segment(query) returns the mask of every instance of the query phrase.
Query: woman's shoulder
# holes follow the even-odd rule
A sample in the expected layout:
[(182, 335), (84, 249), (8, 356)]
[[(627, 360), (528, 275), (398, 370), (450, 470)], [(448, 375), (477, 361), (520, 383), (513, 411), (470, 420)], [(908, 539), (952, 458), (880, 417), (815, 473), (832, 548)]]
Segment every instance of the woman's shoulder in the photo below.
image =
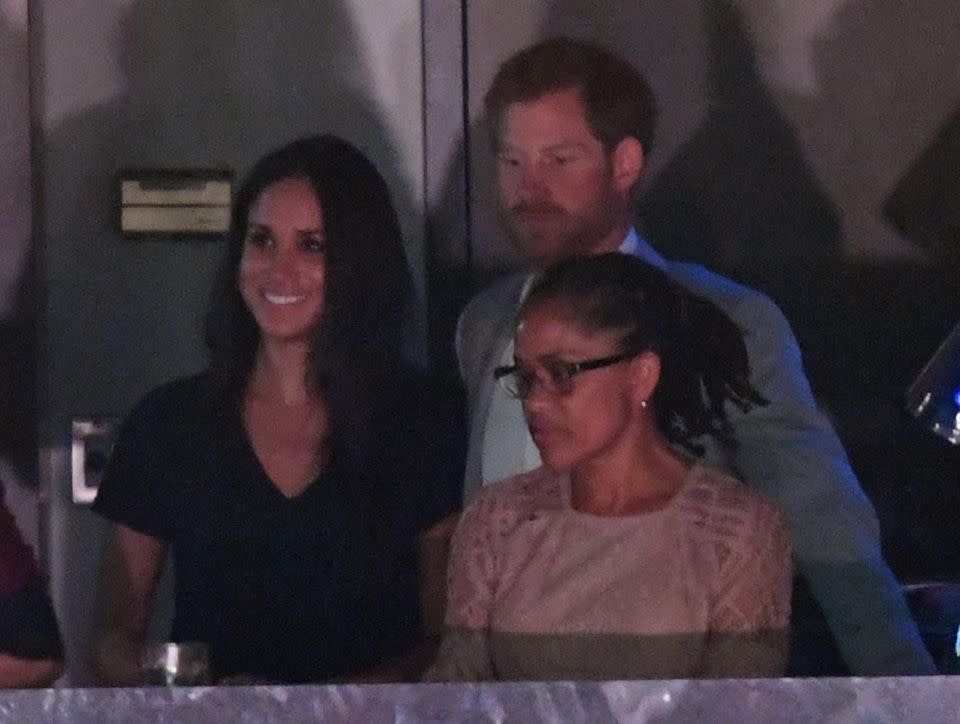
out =
[(677, 508), (686, 520), (703, 535), (728, 539), (751, 537), (761, 528), (784, 527), (783, 516), (775, 504), (763, 494), (751, 489), (735, 478), (724, 472), (698, 462), (692, 468), (687, 482), (681, 490)]
[(179, 378), (164, 383), (152, 389), (140, 398), (131, 411), (131, 415), (156, 416), (181, 415), (199, 411), (212, 404), (216, 394), (216, 388), (209, 373), (204, 372)]
[(496, 518), (503, 523), (522, 520), (537, 512), (550, 509), (559, 509), (562, 505), (560, 482), (559, 476), (543, 466), (532, 471), (516, 475), (498, 482), (490, 484), (481, 489), (465, 509), (465, 513), (470, 512), (474, 516), (486, 519)]
[(492, 554), (504, 540), (508, 539), (522, 523), (547, 507), (556, 507), (560, 505), (560, 490), (557, 476), (542, 468), (490, 484), (480, 490), (466, 506), (460, 518), (454, 537), (454, 547), (466, 550), (482, 550)]
[(223, 417), (227, 410), (226, 395), (218, 389), (206, 372), (176, 379), (157, 386), (144, 395), (133, 407), (124, 420), (121, 435), (157, 435), (161, 437), (177, 435), (177, 431), (188, 430), (190, 435), (195, 435), (199, 429), (222, 426)]

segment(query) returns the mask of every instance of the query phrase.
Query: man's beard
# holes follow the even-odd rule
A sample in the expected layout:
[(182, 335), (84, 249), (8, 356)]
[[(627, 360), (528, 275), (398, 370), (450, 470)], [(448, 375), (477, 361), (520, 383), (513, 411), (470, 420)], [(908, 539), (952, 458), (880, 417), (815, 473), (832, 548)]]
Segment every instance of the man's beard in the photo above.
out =
[(563, 208), (549, 202), (520, 202), (504, 213), (504, 222), (508, 233), (515, 247), (529, 261), (537, 266), (545, 266), (570, 256), (593, 253), (600, 242), (611, 232), (618, 220), (618, 215), (607, 202), (588, 216), (574, 215)]

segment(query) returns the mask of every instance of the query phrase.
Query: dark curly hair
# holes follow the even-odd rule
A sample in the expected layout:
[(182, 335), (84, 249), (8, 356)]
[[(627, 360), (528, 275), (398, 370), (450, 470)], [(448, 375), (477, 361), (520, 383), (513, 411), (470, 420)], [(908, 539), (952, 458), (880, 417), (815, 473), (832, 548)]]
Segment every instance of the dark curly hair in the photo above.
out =
[(660, 359), (660, 379), (650, 399), (658, 428), (669, 441), (698, 456), (704, 451), (695, 439), (708, 434), (727, 445), (735, 445), (724, 404), (728, 401), (744, 411), (767, 402), (749, 383), (749, 361), (740, 328), (713, 303), (684, 289), (659, 269), (635, 257), (615, 252), (593, 256), (570, 258), (549, 268), (533, 287), (520, 309), (521, 317), (527, 310), (546, 304), (553, 305), (586, 331), (619, 334), (622, 352), (653, 351)]
[(306, 387), (326, 401), (334, 440), (342, 451), (362, 461), (376, 451), (377, 425), (385, 423), (378, 412), (396, 388), (401, 364), (401, 340), (412, 294), (412, 281), (404, 251), (401, 231), (386, 183), (372, 163), (353, 144), (329, 134), (298, 139), (271, 152), (256, 162), (240, 186), (233, 203), (229, 241), (221, 270), (215, 282), (206, 323), (206, 337), (212, 376), (219, 387), (239, 397), (245, 388), (255, 361), (261, 333), (237, 286), (237, 274), (245, 242), (249, 211), (265, 188), (287, 178), (305, 178), (314, 189), (323, 214), (328, 247), (323, 312), (310, 336)]
[(580, 92), (590, 130), (609, 152), (626, 137), (634, 137), (640, 142), (646, 155), (652, 150), (657, 111), (655, 96), (644, 76), (625, 59), (600, 45), (567, 37), (555, 37), (517, 52), (500, 66), (484, 99), (493, 145), (497, 145), (501, 117), (507, 106), (517, 102), (532, 101), (550, 92), (574, 88)]

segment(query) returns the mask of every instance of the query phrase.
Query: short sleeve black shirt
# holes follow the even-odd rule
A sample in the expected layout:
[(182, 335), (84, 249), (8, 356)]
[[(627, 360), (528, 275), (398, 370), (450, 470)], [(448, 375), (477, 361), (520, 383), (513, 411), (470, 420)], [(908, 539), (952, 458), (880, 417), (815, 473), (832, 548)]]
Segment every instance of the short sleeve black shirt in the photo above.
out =
[(205, 375), (171, 383), (149, 394), (125, 421), (93, 509), (107, 518), (170, 543), (175, 565), (175, 612), (172, 640), (208, 642), (215, 675), (251, 674), (286, 683), (314, 682), (361, 671), (405, 650), (415, 641), (418, 627), (415, 554), (412, 535), (416, 527), (395, 495), (367, 496), (375, 501), (360, 504), (357, 491), (391, 486), (391, 481), (343, 467), (343, 456), (334, 455), (332, 464), (296, 498), (286, 498), (267, 477), (246, 436), (238, 405), (216, 392)]

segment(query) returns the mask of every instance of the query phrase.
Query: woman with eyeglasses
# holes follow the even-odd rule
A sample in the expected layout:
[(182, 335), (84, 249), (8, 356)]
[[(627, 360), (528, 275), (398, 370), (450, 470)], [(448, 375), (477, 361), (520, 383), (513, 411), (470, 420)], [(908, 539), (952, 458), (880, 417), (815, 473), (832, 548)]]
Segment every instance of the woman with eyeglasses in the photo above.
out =
[(564, 680), (768, 676), (781, 675), (785, 664), (791, 588), (791, 562), (787, 531), (776, 507), (730, 477), (697, 461), (706, 441), (733, 446), (725, 409), (728, 404), (745, 409), (765, 402), (749, 384), (747, 356), (739, 329), (716, 306), (683, 290), (655, 268), (629, 255), (607, 254), (559, 263), (536, 282), (520, 309), (515, 336), (515, 363), (494, 373), (509, 394), (519, 399), (543, 466), (484, 489), (465, 510), (451, 544), (445, 637), (428, 680)]
[(371, 162), (349, 142), (327, 135), (297, 140), (267, 154), (254, 165), (237, 192), (223, 268), (216, 283), (207, 322), (210, 365), (206, 373), (163, 385), (140, 402), (125, 421), (93, 509), (114, 523), (105, 561), (105, 619), (94, 662), (101, 681), (114, 684), (135, 684), (154, 592), (169, 549), (175, 562), (174, 642), (206, 642), (216, 679), (294, 683), (417, 677), (416, 660), (403, 658), (419, 640), (415, 534), (442, 501), (425, 466), (441, 454), (426, 455), (422, 445), (443, 446), (419, 432), (428, 405), (421, 380), (403, 361), (402, 338), (412, 287), (398, 222), (385, 182)]

